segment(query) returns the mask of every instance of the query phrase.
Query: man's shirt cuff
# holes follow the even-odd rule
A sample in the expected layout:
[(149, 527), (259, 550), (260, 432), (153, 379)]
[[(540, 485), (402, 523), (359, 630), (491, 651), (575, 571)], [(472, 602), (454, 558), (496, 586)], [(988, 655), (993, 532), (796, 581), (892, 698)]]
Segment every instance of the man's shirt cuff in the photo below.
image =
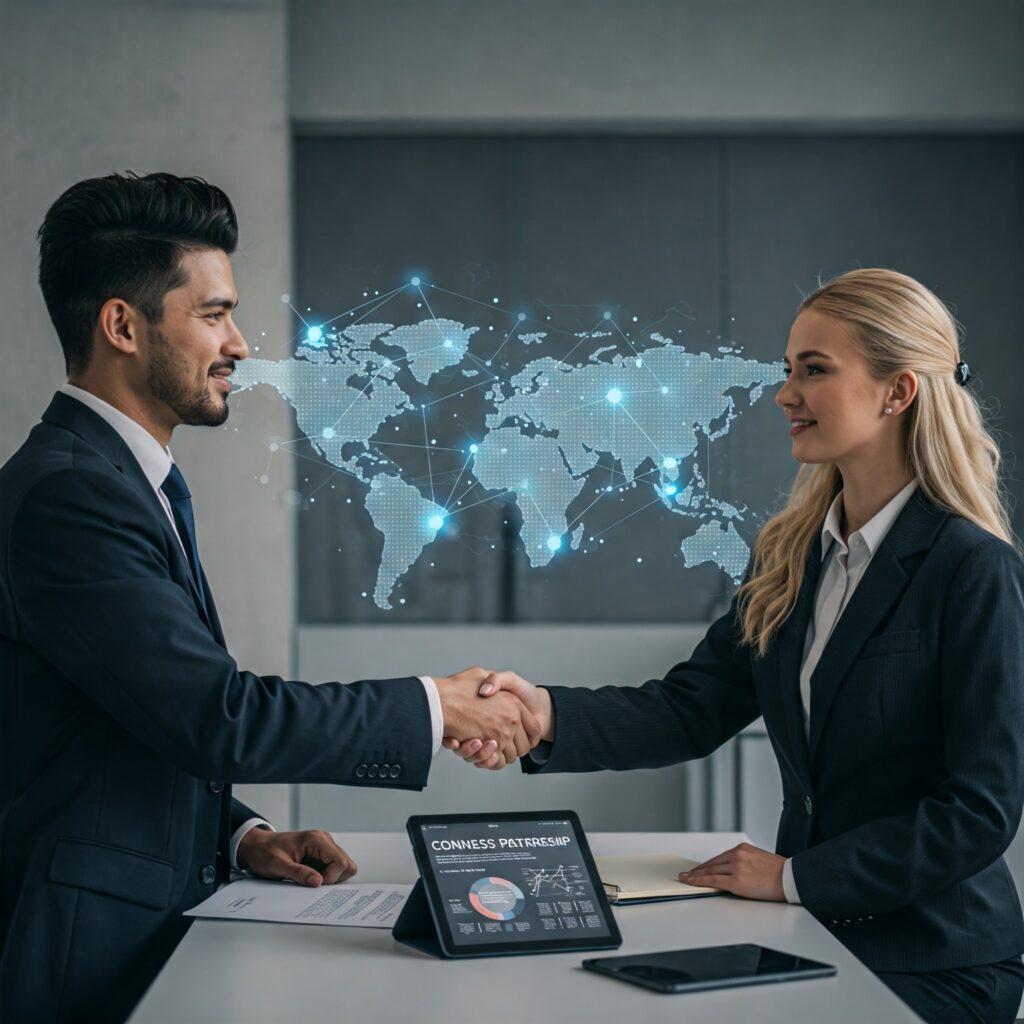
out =
[(259, 817), (252, 817), (244, 822), (232, 835), (229, 846), (230, 864), (233, 870), (243, 870), (239, 865), (237, 859), (238, 848), (243, 838), (255, 827), (264, 827), (271, 831), (275, 831), (269, 822)]
[(792, 865), (792, 858), (787, 858), (784, 863), (782, 877), (783, 888), (786, 901), (791, 904), (801, 904), (794, 877)]
[(419, 677), (424, 687), (430, 711), (432, 734), (432, 754), (436, 755), (441, 748), (444, 731), (443, 711), (439, 694), (436, 684), (432, 677), (426, 676)]

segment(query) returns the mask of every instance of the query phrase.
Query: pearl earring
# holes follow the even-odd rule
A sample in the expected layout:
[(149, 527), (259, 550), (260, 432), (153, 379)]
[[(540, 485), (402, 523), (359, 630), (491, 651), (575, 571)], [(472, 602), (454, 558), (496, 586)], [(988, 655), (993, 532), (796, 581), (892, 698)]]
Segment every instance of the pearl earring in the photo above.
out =
[(893, 414), (893, 410), (891, 407), (885, 407), (884, 410), (884, 414), (888, 416)]

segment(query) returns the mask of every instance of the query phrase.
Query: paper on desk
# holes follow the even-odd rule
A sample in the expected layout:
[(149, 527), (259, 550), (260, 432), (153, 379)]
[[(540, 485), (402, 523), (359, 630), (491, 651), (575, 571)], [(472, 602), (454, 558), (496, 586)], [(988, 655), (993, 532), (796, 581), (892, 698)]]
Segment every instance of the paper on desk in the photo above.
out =
[(225, 886), (194, 908), (184, 912), (186, 916), (290, 923), (379, 928), (392, 928), (412, 888), (409, 884), (340, 883), (312, 889), (285, 881), (243, 879)]

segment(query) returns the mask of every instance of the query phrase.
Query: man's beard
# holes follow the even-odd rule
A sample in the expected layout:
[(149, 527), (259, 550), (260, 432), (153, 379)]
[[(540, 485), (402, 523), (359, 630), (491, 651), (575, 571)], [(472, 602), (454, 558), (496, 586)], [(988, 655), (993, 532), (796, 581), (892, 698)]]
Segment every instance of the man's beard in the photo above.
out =
[[(150, 326), (150, 360), (147, 377), (147, 386), (152, 395), (171, 409), (181, 423), (187, 425), (218, 426), (224, 423), (229, 413), (226, 397), (219, 397), (210, 394), (208, 370), (200, 382), (190, 378), (190, 368), (176, 348), (158, 328)], [(217, 364), (210, 369), (221, 368)]]

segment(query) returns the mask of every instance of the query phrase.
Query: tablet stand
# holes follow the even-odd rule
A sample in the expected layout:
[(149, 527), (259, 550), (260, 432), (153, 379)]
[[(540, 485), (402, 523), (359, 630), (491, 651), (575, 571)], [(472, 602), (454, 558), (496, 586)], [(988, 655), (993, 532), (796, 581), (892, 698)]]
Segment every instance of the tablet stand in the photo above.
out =
[(436, 957), (442, 958), (446, 956), (437, 937), (435, 923), (428, 903), (422, 878), (418, 878), (392, 930), (392, 935), (395, 940)]

